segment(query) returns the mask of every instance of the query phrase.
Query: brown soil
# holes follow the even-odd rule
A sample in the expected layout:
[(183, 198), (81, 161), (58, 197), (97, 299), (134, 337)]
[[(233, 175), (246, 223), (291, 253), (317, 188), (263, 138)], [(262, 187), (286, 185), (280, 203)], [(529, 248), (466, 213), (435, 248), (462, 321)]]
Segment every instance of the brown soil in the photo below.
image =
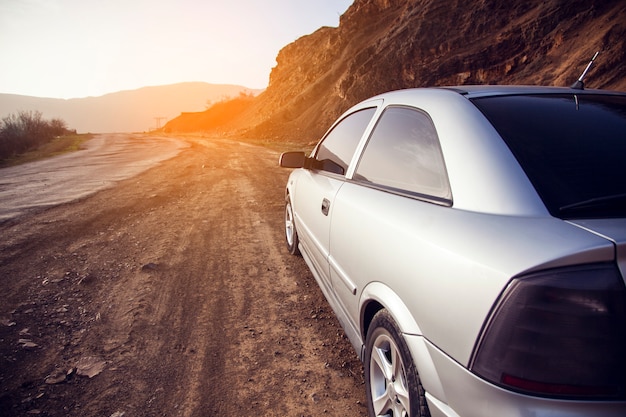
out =
[(283, 241), (283, 191), (288, 172), (277, 167), (277, 151), (222, 139), (188, 139), (191, 145), (175, 157), (139, 175), (82, 200), (32, 212), (0, 224), (0, 274), (2, 297), (0, 304), (0, 415), (5, 416), (263, 416), (366, 415), (362, 367), (302, 258), (289, 256)]

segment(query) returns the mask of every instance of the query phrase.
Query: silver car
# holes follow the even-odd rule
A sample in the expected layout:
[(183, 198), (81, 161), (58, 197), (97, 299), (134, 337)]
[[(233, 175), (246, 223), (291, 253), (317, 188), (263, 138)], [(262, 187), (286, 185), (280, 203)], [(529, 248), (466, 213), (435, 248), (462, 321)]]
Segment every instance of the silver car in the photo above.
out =
[(285, 233), (289, 252), (303, 256), (364, 365), (369, 415), (378, 416), (520, 417), (525, 416), (626, 416), (626, 121), (626, 93), (550, 87), (459, 87), (403, 90), (376, 96), (351, 108), (337, 120), (308, 157), (302, 151), (281, 154), (280, 166), (295, 168), (287, 181), (285, 200)]

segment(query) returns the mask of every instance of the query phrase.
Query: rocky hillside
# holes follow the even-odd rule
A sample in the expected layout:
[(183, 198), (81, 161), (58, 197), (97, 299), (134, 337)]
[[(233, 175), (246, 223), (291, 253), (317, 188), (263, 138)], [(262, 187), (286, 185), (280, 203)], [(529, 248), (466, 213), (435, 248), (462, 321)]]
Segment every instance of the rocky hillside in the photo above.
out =
[(458, 0), (356, 0), (343, 15), (337, 28), (325, 27), (284, 47), (277, 56), (277, 65), (272, 71), (268, 88), (251, 102), (236, 118), (230, 118), (220, 125), (207, 125), (204, 130), (232, 131), (248, 137), (307, 142), (318, 139), (338, 115), (360, 100), (385, 91), (410, 87), (469, 84), (538, 84), (567, 86), (575, 81), (596, 51), (601, 52), (586, 80), (587, 87), (626, 90), (626, 2), (621, 0), (480, 0), (469, 2)]

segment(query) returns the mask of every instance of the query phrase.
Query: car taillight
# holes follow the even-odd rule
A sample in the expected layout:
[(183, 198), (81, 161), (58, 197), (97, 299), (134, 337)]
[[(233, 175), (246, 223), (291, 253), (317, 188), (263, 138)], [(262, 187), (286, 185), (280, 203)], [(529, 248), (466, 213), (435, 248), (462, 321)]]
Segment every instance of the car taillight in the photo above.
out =
[(516, 391), (533, 395), (577, 399), (626, 399), (626, 288), (617, 268), (610, 263), (583, 266), (543, 271), (514, 279), (506, 289), (485, 328), (477, 346), (471, 368), (474, 373), (497, 385)]

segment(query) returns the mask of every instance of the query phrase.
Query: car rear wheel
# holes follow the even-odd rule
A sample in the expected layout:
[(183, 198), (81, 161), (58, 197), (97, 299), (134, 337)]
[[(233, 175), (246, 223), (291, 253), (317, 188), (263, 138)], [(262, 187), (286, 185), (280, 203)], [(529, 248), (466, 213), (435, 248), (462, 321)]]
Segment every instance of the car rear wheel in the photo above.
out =
[(286, 242), (289, 252), (294, 255), (299, 255), (300, 253), (298, 246), (299, 241), (294, 219), (292, 204), (289, 196), (287, 195), (285, 205), (285, 234)]
[(366, 344), (365, 369), (365, 377), (369, 416), (410, 417), (426, 417), (430, 416), (426, 402), (423, 388), (406, 344), (400, 334), (399, 328), (387, 310), (381, 310), (374, 317), (369, 328)]

